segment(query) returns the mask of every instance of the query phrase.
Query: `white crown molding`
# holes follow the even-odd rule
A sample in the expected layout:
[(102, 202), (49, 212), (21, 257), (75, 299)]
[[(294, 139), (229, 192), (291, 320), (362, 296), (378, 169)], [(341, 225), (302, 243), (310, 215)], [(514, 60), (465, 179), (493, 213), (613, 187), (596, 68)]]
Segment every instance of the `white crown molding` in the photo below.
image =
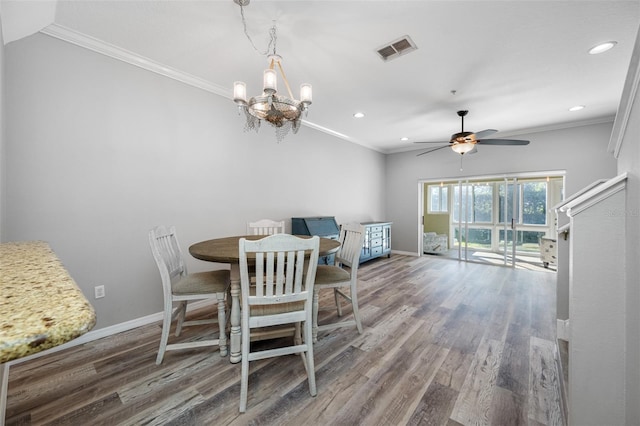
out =
[(219, 86), (203, 79), (161, 64), (150, 59), (95, 38), (86, 35), (66, 27), (54, 23), (44, 28), (40, 32), (45, 34), (107, 56), (144, 69), (170, 78), (218, 95), (230, 99), (232, 98), (231, 91), (227, 88)]
[[(232, 89), (220, 86), (201, 78), (167, 66), (135, 53), (55, 23), (44, 28), (39, 32), (90, 50), (95, 52), (164, 76), (194, 87), (216, 94), (232, 101)], [(302, 119), (302, 125), (306, 126), (330, 135), (365, 147), (373, 150), (377, 149), (353, 138), (320, 125)]]
[[(628, 72), (623, 89), (621, 101), (616, 115), (610, 141), (608, 147), (608, 152), (613, 153), (614, 157), (618, 158), (619, 154), (624, 138), (640, 81), (640, 28), (636, 37), (635, 46), (632, 55)], [(638, 135), (633, 135), (634, 140)]]

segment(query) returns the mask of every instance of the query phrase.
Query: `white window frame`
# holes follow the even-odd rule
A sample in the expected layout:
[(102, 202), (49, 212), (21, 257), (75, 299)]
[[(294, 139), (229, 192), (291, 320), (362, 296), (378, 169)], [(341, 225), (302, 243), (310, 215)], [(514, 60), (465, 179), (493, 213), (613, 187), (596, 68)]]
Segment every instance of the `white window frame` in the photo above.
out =
[[(448, 185), (427, 185), (427, 193), (428, 201), (427, 199), (428, 213), (431, 214), (440, 214), (449, 213), (449, 195)], [(432, 188), (436, 188), (438, 192), (438, 197), (440, 206), (438, 210), (435, 210), (432, 205), (432, 198), (431, 196)], [(446, 194), (447, 199), (443, 203), (443, 189)]]

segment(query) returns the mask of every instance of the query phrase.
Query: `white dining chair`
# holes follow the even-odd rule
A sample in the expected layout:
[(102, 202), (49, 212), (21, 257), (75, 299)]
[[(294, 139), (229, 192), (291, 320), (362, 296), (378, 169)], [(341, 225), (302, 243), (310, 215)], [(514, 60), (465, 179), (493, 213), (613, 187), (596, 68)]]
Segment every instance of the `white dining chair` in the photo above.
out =
[[(149, 231), (149, 240), (152, 252), (160, 273), (163, 289), (164, 303), (162, 331), (156, 364), (161, 364), (164, 357), (165, 351), (210, 346), (219, 346), (221, 356), (227, 356), (226, 319), (226, 294), (230, 284), (230, 270), (218, 270), (188, 274), (181, 250), (177, 240), (175, 227), (158, 226)], [(219, 339), (201, 340), (168, 344), (168, 340), (171, 324), (177, 317), (175, 335), (180, 336), (183, 327), (195, 325), (218, 323), (219, 327)], [(214, 299), (217, 303), (217, 319), (206, 319), (185, 321), (187, 302), (201, 299)], [(176, 309), (172, 306), (177, 302)]]
[(285, 221), (276, 221), (269, 219), (262, 219), (257, 221), (247, 223), (247, 235), (271, 235), (276, 234), (285, 233)]
[[(239, 240), (242, 318), (241, 323), (242, 347), (240, 404), (239, 412), (245, 412), (247, 407), (249, 367), (251, 361), (285, 355), (300, 354), (307, 374), (310, 394), (315, 397), (316, 391), (312, 336), (312, 308), (313, 288), (319, 250), (319, 237), (301, 238), (286, 234), (277, 234), (257, 240), (247, 240), (243, 238)], [(253, 330), (293, 324), (296, 328), (292, 345), (269, 349), (251, 351), (251, 334)], [(255, 255), (255, 283), (250, 278), (249, 267)]]
[[(359, 333), (363, 333), (358, 303), (357, 288), (357, 275), (364, 238), (365, 228), (359, 223), (342, 224), (339, 239), (341, 246), (335, 256), (334, 265), (318, 265), (314, 284), (313, 315), (313, 341), (317, 342), (318, 331), (355, 325)], [(347, 300), (352, 305), (353, 319), (318, 325), (319, 297), (320, 290), (332, 287), (338, 316), (342, 316), (341, 298)], [(349, 287), (348, 295), (342, 290)]]

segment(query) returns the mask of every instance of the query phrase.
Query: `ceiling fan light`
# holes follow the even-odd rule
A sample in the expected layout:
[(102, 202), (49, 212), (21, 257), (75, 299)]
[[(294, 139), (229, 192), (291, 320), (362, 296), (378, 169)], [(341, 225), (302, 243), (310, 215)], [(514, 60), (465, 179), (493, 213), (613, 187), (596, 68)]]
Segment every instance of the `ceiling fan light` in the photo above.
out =
[(451, 149), (455, 152), (462, 155), (472, 150), (473, 150), (475, 144), (467, 142), (462, 143), (457, 142), (453, 144), (452, 143)]

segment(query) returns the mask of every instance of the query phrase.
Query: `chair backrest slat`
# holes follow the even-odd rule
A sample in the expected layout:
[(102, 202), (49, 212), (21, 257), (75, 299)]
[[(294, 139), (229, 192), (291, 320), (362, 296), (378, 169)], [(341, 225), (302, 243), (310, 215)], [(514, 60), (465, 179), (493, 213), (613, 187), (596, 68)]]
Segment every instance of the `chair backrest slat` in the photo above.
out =
[(247, 223), (247, 235), (270, 235), (282, 233), (285, 233), (285, 221), (276, 221), (269, 219), (262, 219), (257, 221)]
[[(241, 282), (242, 292), (250, 292), (249, 283), (248, 260), (247, 253), (255, 253), (255, 298), (272, 299), (271, 303), (281, 303), (276, 300), (281, 297), (283, 301), (304, 300), (312, 289), (315, 276), (319, 246), (319, 240), (317, 236), (310, 238), (301, 238), (286, 234), (277, 234), (258, 240), (247, 240), (242, 238), (239, 243)], [(264, 300), (255, 302), (263, 304), (269, 302)]]
[(341, 242), (341, 246), (336, 256), (336, 262), (351, 267), (359, 264), (360, 255), (362, 250), (362, 246), (364, 241), (364, 234), (365, 230), (364, 226), (359, 223), (346, 223), (341, 226), (339, 241)]
[(149, 232), (149, 241), (154, 259), (159, 269), (163, 285), (163, 288), (166, 298), (171, 294), (171, 283), (175, 278), (187, 275), (187, 270), (177, 238), (176, 231), (174, 226), (167, 227), (162, 225), (154, 228)]
[(171, 226), (168, 230), (165, 226), (159, 226), (150, 231), (149, 237), (150, 243), (154, 257), (159, 267), (166, 269), (169, 274), (173, 277), (177, 275), (187, 275), (186, 266), (183, 260), (181, 251), (177, 240), (175, 227)]

